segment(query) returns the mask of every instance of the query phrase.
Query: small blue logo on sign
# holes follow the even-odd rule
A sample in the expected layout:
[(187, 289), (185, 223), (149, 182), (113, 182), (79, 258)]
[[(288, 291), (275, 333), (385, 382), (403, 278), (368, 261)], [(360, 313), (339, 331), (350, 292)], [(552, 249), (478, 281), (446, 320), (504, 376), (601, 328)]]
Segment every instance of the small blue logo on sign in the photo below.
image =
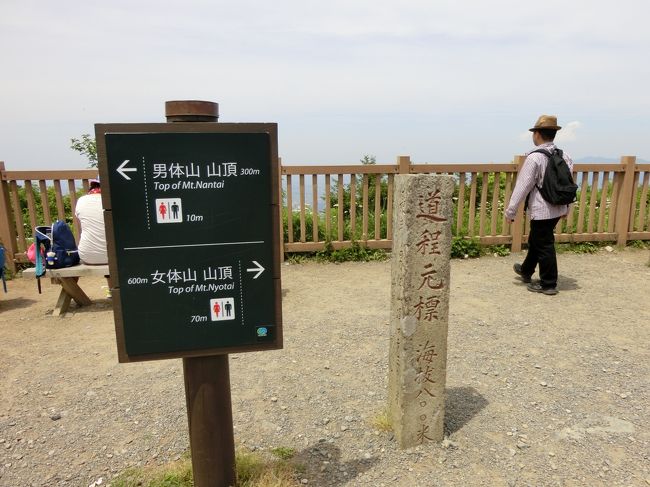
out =
[(257, 330), (257, 336), (260, 337), (266, 337), (268, 334), (268, 329), (265, 327), (258, 327)]

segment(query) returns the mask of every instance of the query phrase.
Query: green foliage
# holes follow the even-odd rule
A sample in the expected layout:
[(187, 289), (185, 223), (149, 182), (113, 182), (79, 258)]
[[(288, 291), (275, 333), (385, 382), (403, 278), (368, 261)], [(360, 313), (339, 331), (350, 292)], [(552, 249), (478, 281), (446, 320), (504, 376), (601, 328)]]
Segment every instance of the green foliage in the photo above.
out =
[(88, 167), (95, 168), (98, 164), (96, 143), (95, 139), (88, 134), (82, 134), (80, 139), (75, 138), (71, 138), (71, 143), (70, 148), (79, 153), (88, 159)]
[[(465, 185), (463, 201), (463, 214), (461, 218), (461, 225), (458, 229), (458, 202), (460, 195), (460, 183), (458, 178), (455, 184), (455, 188), (453, 197), (454, 207), (454, 213), (452, 223), (452, 233), (455, 235), (469, 235), (470, 225), (474, 230), (478, 229), (480, 225), (481, 205), (481, 194), (484, 178), (483, 173), (476, 173), (476, 192), (473, 202), (471, 196), (471, 179), (464, 172), (459, 175), (465, 178)], [(499, 191), (499, 197), (497, 203), (497, 207), (493, 209), (493, 201), (496, 173), (489, 173), (488, 177), (487, 196), (484, 210), (489, 226), (491, 214), (496, 211), (498, 217), (496, 220), (496, 233), (503, 233), (503, 213), (505, 209), (505, 201), (506, 173), (499, 173), (499, 179), (498, 183)], [(475, 208), (473, 221), (470, 221), (470, 205)]]
[(369, 155), (367, 154), (363, 156), (363, 157), (360, 161), (362, 165), (372, 165), (376, 164), (376, 157), (373, 155)]
[[(31, 221), (29, 215), (29, 207), (27, 199), (27, 189), (23, 186), (18, 186), (17, 189), (20, 212), (22, 216), (22, 223), (24, 232), (27, 239), (33, 238), (33, 229), (31, 226)], [(34, 200), (34, 208), (36, 215), (36, 220), (37, 224), (45, 224), (45, 213), (42, 201), (40, 188), (30, 182)], [(58, 220), (58, 209), (57, 211), (56, 197), (54, 187), (50, 186), (46, 189), (47, 208), (52, 221)], [(62, 195), (62, 199), (65, 216), (65, 221), (72, 226), (73, 216), (73, 210), (70, 195)], [(84, 194), (84, 190), (82, 189), (76, 192), (78, 197)]]
[(237, 471), (239, 482), (250, 482), (252, 479), (260, 476), (265, 467), (265, 462), (261, 456), (250, 452), (237, 452)]
[[(363, 183), (357, 179), (355, 189), (355, 213), (356, 217), (354, 228), (351, 227), (351, 195), (352, 189), (349, 184), (343, 186), (342, 194), (343, 210), (343, 234), (340, 239), (349, 241), (362, 240), (375, 237), (376, 217), (374, 212), (377, 175), (372, 174), (368, 176), (368, 194), (367, 233), (364, 239), (363, 219)], [(306, 241), (312, 241), (314, 233), (314, 211), (316, 211), (317, 228), (316, 229), (317, 241), (330, 241), (339, 240), (339, 202), (338, 195), (340, 181), (334, 180), (329, 195), (330, 201), (329, 232), (325, 212), (306, 206), (304, 214), (304, 236)], [(284, 243), (289, 242), (289, 220), (291, 224), (291, 234), (293, 242), (301, 242), (301, 215), (299, 210), (293, 209), (288, 213), (286, 206), (286, 198), (283, 190), (283, 202), (282, 217), (284, 232)], [(388, 180), (384, 175), (380, 182), (379, 202), (380, 206), (379, 219), (379, 238), (387, 238), (387, 230)], [(361, 162), (364, 166), (376, 164), (374, 156), (365, 155)]]
[[(300, 211), (294, 209), (291, 213), (292, 234), (294, 242), (299, 242), (301, 239), (300, 231), (301, 227), (300, 218)], [(312, 209), (307, 207), (305, 210), (305, 238), (309, 240), (312, 238), (313, 232), (313, 214)], [(317, 229), (319, 241), (326, 240), (326, 234), (325, 223), (322, 215), (318, 215), (319, 219)], [(289, 241), (288, 236), (288, 231), (289, 227), (288, 222), (289, 216), (286, 207), (283, 207), (282, 214), (284, 233), (284, 239), (285, 243)], [(337, 220), (335, 216), (332, 220), (334, 229), (336, 228)]]
[(485, 247), (484, 252), (487, 255), (494, 255), (498, 256), (503, 257), (510, 255), (510, 248), (506, 245), (493, 245)]
[(480, 257), (481, 253), (481, 247), (478, 238), (469, 238), (462, 236), (452, 237), (451, 254), (451, 258), (467, 258), (465, 257), (473, 258)]
[[(330, 231), (328, 236), (323, 214), (317, 214), (318, 221), (316, 231), (317, 231), (318, 241), (330, 240), (334, 238), (338, 227), (338, 218), (336, 214), (331, 215), (330, 222)], [(300, 211), (296, 210), (291, 212), (292, 238), (295, 243), (301, 241), (301, 233)], [(310, 241), (313, 237), (313, 211), (308, 206), (305, 210), (305, 239)], [(289, 241), (288, 234), (289, 227), (288, 222), (289, 217), (284, 207), (282, 216), (284, 229), (284, 239), (285, 243)]]
[(192, 472), (191, 459), (187, 453), (181, 460), (169, 463), (163, 466), (155, 467), (130, 468), (122, 472), (114, 479), (110, 483), (110, 487), (193, 487), (194, 484)]
[(353, 241), (350, 247), (338, 250), (334, 250), (332, 244), (328, 242), (325, 249), (316, 253), (316, 259), (320, 261), (333, 262), (358, 261), (368, 262), (369, 261), (380, 261), (388, 259), (388, 255), (383, 249), (370, 249), (361, 245), (357, 242)]
[(276, 447), (271, 450), (271, 453), (277, 457), (283, 460), (288, 460), (294, 457), (295, 453), (295, 449), (294, 449), (290, 447)]
[[(356, 214), (360, 215), (363, 209), (363, 186), (362, 181), (357, 180), (355, 187), (355, 210)], [(387, 177), (383, 176), (380, 181), (380, 205), (383, 213), (387, 208), (388, 182)], [(368, 174), (368, 202), (374, 206), (376, 191), (377, 174)], [(344, 186), (343, 191), (344, 214), (349, 216), (351, 207), (351, 197), (352, 189), (349, 184)], [(332, 185), (330, 196), (330, 201), (338, 207), (338, 198), (339, 186), (341, 182), (337, 180)], [(360, 161), (363, 166), (376, 165), (376, 160), (375, 156), (369, 155), (365, 155)]]
[[(610, 181), (602, 181), (600, 189), (594, 180), (584, 190), (580, 184), (577, 194), (577, 200), (573, 207), (573, 213), (570, 223), (568, 219), (561, 219), (556, 228), (556, 232), (569, 233), (577, 233), (580, 226), (585, 232), (589, 225), (590, 219), (595, 229), (601, 221), (606, 232), (609, 227), (610, 220), (616, 217), (611, 211), (613, 191), (613, 183)], [(582, 216), (582, 221), (580, 221), (580, 215), (578, 209), (580, 201), (584, 199), (586, 206), (586, 210)], [(592, 200), (592, 194), (595, 201), (592, 215), (590, 204)], [(603, 192), (605, 197), (604, 206), (602, 203)], [(639, 198), (637, 193), (637, 208)]]
[(4, 276), (6, 281), (10, 281), (14, 279), (16, 276), (14, 272), (11, 269), (7, 267), (7, 262), (5, 262), (4, 272)]
[(301, 264), (307, 261), (316, 256), (314, 252), (297, 252), (293, 253), (285, 253), (285, 259), (288, 263), (293, 264)]
[[(238, 484), (241, 487), (294, 487), (299, 485), (295, 478), (295, 474), (301, 467), (289, 463), (288, 459), (292, 458), (295, 453), (293, 449), (286, 447), (279, 447), (271, 451), (281, 459), (268, 459), (258, 453), (236, 450), (236, 464)], [(124, 471), (108, 483), (112, 487), (194, 487), (190, 454), (187, 453), (179, 460), (162, 466), (133, 468)]]
[(650, 243), (647, 242), (642, 240), (633, 240), (628, 242), (627, 241), (627, 246), (638, 249), (646, 249), (650, 248)]
[[(369, 174), (367, 195), (368, 209), (368, 233), (374, 236), (376, 198), (379, 198), (380, 214), (380, 236), (387, 236), (388, 176), (381, 176), (379, 183), (380, 192), (377, 196), (377, 174)], [(350, 228), (351, 202), (352, 189), (350, 184), (343, 185), (342, 197), (343, 207), (343, 216), (346, 223), (344, 230), (344, 240), (355, 240), (363, 238), (363, 223), (362, 219), (363, 209), (363, 181), (357, 179), (354, 187), (355, 205), (354, 211), (356, 216), (355, 228)], [(338, 180), (333, 182), (329, 196), (332, 207), (332, 222), (330, 235), (326, 235), (326, 240), (338, 238), (339, 185), (344, 184)], [(371, 155), (365, 155), (360, 161), (363, 166), (376, 165), (376, 157)]]
[[(237, 464), (237, 473), (238, 485), (241, 487), (290, 487), (299, 485), (295, 477), (296, 471), (301, 467), (295, 466), (287, 461), (287, 459), (269, 460), (264, 458), (261, 454), (250, 452), (238, 451), (236, 460)], [(284, 447), (280, 447), (273, 450), (279, 450), (285, 453), (292, 449)]]
[(597, 244), (589, 242), (574, 242), (570, 243), (556, 244), (556, 251), (559, 253), (570, 252), (578, 254), (590, 253), (591, 254), (598, 252), (601, 247), (607, 244)]
[(285, 254), (286, 261), (292, 264), (301, 264), (310, 261), (340, 263), (338, 262), (357, 261), (367, 262), (372, 261), (379, 261), (388, 260), (390, 253), (382, 249), (370, 249), (360, 244), (359, 242), (353, 241), (350, 247), (338, 250), (335, 250), (330, 242), (325, 244), (325, 249), (317, 252), (298, 252)]

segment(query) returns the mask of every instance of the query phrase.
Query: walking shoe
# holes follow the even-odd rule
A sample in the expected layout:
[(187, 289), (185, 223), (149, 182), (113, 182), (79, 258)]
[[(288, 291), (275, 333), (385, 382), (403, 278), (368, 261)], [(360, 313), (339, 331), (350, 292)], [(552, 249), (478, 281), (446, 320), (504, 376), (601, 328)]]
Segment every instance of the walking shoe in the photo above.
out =
[(518, 263), (515, 263), (513, 267), (514, 272), (518, 275), (519, 275), (521, 280), (525, 283), (530, 283), (531, 281), (531, 276), (529, 275), (524, 275), (522, 272), (522, 265)]
[(528, 290), (532, 292), (542, 293), (548, 295), (554, 295), (558, 294), (558, 292), (556, 288), (544, 288), (538, 283), (529, 283), (527, 287)]

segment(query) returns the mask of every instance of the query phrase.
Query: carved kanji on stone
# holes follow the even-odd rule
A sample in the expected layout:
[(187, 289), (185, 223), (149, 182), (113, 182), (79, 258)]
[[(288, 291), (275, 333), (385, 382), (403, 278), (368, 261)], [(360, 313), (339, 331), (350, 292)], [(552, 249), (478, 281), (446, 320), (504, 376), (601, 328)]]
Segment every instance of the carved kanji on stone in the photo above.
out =
[(449, 261), (451, 249), (451, 217), (453, 210), (452, 197), (455, 183), (451, 176), (415, 174), (395, 176), (393, 227), (391, 322), (391, 345), (389, 375), (389, 392), (391, 416), (397, 441), (402, 449), (433, 441), (442, 441), (444, 433), (444, 401), (446, 365), (446, 348), (449, 301)]

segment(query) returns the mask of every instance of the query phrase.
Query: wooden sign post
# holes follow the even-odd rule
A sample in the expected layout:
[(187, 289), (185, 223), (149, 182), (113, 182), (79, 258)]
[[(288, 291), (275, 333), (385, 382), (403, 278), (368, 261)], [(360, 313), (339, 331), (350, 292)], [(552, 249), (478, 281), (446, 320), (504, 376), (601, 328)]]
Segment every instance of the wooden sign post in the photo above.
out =
[[(183, 358), (183, 366), (188, 424), (194, 483), (197, 487), (206, 486), (235, 486), (237, 481), (231, 395), (228, 354)], [(166, 102), (166, 117), (168, 122), (195, 122), (199, 121), (216, 122), (218, 118), (218, 105), (214, 104), (214, 112), (210, 112), (210, 105), (195, 104), (185, 105)]]
[(280, 198), (276, 124), (217, 124), (218, 104), (200, 101), (175, 101), (166, 103), (167, 124), (99, 124), (95, 125), (111, 278), (119, 362), (182, 358), (194, 479), (196, 487), (224, 487), (236, 484), (235, 459), (229, 372), (228, 353), (282, 349), (280, 262)]

